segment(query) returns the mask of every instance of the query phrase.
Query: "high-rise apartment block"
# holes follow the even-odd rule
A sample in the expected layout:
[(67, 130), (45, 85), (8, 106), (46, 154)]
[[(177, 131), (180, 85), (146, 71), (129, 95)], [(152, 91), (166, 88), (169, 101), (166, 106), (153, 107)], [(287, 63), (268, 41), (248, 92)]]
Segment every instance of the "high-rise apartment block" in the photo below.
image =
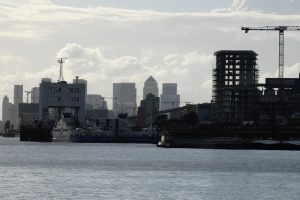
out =
[(113, 110), (115, 113), (116, 114), (122, 113), (126, 113), (130, 116), (132, 116), (136, 114), (136, 106), (137, 108), (136, 101), (137, 96), (136, 94), (136, 90), (135, 83), (113, 83)]
[(148, 94), (152, 94), (156, 97), (158, 97), (158, 85), (155, 79), (151, 76), (145, 81), (143, 91), (143, 99), (145, 99)]
[(164, 83), (162, 87), (162, 92), (160, 100), (160, 111), (165, 110), (171, 109), (174, 108), (178, 108), (180, 104), (180, 95), (177, 94), (177, 83)]
[(244, 121), (255, 121), (258, 117), (258, 110), (259, 106), (258, 102), (259, 96), (259, 92), (257, 88), (258, 76), (258, 70), (256, 66), (257, 54), (253, 51), (224, 50), (215, 52), (216, 60), (216, 67), (213, 71), (213, 101), (215, 104), (215, 119), (219, 122), (227, 122), (240, 123)]

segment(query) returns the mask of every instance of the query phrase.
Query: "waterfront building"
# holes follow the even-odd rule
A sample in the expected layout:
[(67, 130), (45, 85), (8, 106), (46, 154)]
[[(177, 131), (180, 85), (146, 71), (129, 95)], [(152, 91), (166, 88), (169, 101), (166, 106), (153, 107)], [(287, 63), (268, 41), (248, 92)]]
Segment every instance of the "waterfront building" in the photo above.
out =
[[(261, 124), (286, 124), (290, 121), (295, 121), (294, 119), (299, 116), (300, 110), (300, 73), (298, 78), (266, 78), (265, 84), (258, 84), (262, 87), (260, 99), (260, 118), (259, 120)], [(299, 123), (296, 125), (300, 125)]]
[(42, 79), (42, 82), (40, 84), (39, 107), (39, 120), (43, 122), (47, 122), (50, 116), (56, 117), (60, 118), (61, 115), (64, 115), (66, 121), (69, 120), (68, 123), (77, 127), (78, 123), (83, 126), (85, 121), (85, 109), (86, 87), (86, 82), (80, 82), (77, 76), (73, 84), (69, 84), (65, 81), (61, 81), (53, 84), (50, 78)]
[(39, 116), (39, 104), (35, 103), (20, 103), (18, 108), (19, 112), (20, 125), (32, 125), (38, 120)]
[(146, 99), (146, 97), (148, 94), (152, 94), (156, 97), (158, 97), (158, 85), (155, 79), (151, 76), (144, 82), (143, 95), (143, 99)]
[(163, 83), (162, 88), (162, 93), (160, 99), (160, 111), (176, 108), (178, 108), (180, 104), (180, 95), (177, 94), (177, 83)]
[(257, 58), (257, 54), (253, 51), (231, 50), (223, 50), (215, 52), (216, 60), (216, 66), (213, 70), (213, 96), (212, 100), (214, 104), (215, 118), (216, 122), (237, 123), (243, 123), (249, 121), (256, 121), (258, 118), (259, 112), (259, 90), (257, 89), (258, 77), (258, 71), (256, 62)]
[(113, 83), (113, 110), (115, 113), (116, 114), (122, 113), (126, 113), (130, 116), (134, 116), (136, 113), (136, 106), (137, 108), (136, 101), (136, 90), (135, 83)]
[(31, 91), (31, 103), (35, 103), (35, 104), (39, 103), (39, 87), (33, 87)]
[(168, 109), (160, 111), (156, 113), (156, 116), (163, 115), (163, 114), (168, 116), (168, 119), (179, 119), (185, 115), (189, 114), (190, 113), (197, 113), (198, 109), (198, 105), (191, 104), (187, 104), (187, 105), (180, 107)]
[(154, 94), (150, 93), (149, 93), (144, 100), (142, 100), (139, 107), (138, 106), (137, 121), (137, 126), (140, 127), (150, 127), (154, 119), (154, 113), (158, 112), (159, 110), (159, 97), (156, 97)]

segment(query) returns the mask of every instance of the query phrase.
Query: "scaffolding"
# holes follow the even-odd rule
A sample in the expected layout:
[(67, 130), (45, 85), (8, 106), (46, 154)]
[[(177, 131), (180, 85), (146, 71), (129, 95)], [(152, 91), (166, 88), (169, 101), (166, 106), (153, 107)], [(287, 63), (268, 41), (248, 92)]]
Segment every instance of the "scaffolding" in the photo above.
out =
[(258, 103), (259, 91), (257, 88), (259, 72), (257, 68), (257, 54), (253, 51), (227, 50), (224, 50), (215, 52), (216, 60), (216, 66), (213, 70), (213, 95), (212, 100), (215, 107), (215, 120), (218, 122), (224, 122), (241, 123), (247, 121), (255, 121), (257, 118), (259, 105)]

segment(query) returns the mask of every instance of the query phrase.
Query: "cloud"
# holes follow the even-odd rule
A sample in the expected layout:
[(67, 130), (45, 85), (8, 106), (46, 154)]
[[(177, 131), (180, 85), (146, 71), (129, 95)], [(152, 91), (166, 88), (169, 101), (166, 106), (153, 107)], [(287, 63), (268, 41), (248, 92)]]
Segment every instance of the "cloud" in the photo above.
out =
[(247, 0), (233, 0), (232, 4), (227, 8), (215, 9), (210, 12), (217, 13), (225, 13), (230, 12), (228, 13), (232, 12), (236, 13), (243, 12), (247, 11), (248, 7), (246, 6)]

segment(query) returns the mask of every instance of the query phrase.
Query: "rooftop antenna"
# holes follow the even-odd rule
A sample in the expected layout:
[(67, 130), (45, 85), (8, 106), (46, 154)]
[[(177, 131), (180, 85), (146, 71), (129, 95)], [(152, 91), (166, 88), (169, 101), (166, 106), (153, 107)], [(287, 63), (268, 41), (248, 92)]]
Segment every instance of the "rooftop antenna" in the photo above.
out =
[(65, 60), (68, 58), (57, 58), (57, 61), (60, 65), (60, 69), (58, 82), (60, 82), (64, 81), (63, 74), (63, 63), (65, 63)]

